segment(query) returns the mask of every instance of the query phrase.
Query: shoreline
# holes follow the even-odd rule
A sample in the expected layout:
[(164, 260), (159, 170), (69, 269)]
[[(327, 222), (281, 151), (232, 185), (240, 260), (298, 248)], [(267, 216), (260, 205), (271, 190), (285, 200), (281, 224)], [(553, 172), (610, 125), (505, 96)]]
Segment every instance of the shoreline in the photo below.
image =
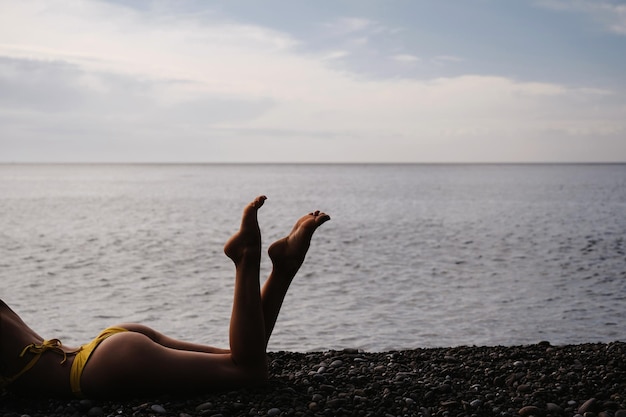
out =
[(6, 393), (0, 396), (0, 416), (10, 417), (31, 416), (178, 416), (400, 416), (543, 416), (626, 417), (626, 342), (592, 343), (553, 346), (546, 342), (531, 345), (515, 346), (464, 346), (448, 348), (422, 348), (374, 353), (348, 349), (333, 351), (303, 353), (291, 352), (269, 352), (270, 378), (265, 386), (184, 398), (161, 397), (127, 400), (25, 399)]

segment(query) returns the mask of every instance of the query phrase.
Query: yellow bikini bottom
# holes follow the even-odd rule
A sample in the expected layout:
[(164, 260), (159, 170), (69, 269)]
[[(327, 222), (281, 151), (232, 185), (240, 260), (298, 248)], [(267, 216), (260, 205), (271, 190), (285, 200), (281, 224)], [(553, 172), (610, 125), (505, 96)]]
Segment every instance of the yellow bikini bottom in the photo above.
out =
[(128, 331), (129, 330), (119, 327), (109, 327), (101, 332), (98, 336), (89, 343), (81, 346), (75, 353), (76, 353), (70, 372), (70, 383), (72, 391), (77, 397), (83, 397), (80, 385), (80, 380), (84, 369), (92, 353), (102, 341), (115, 334)]
[[(85, 367), (90, 357), (94, 351), (102, 341), (115, 334), (128, 331), (129, 330), (119, 327), (109, 327), (101, 332), (97, 337), (87, 344), (83, 345), (73, 352), (67, 352), (70, 354), (76, 354), (70, 372), (70, 385), (73, 393), (78, 397), (83, 397), (80, 385), (80, 380)], [(41, 344), (30, 344), (23, 349), (19, 357), (23, 357), (27, 353), (36, 354), (27, 365), (18, 373), (11, 377), (0, 377), (0, 388), (6, 387), (16, 380), (34, 366), (44, 352), (51, 351), (63, 356), (62, 364), (67, 360), (67, 353), (63, 351), (61, 342), (57, 339), (46, 340)]]

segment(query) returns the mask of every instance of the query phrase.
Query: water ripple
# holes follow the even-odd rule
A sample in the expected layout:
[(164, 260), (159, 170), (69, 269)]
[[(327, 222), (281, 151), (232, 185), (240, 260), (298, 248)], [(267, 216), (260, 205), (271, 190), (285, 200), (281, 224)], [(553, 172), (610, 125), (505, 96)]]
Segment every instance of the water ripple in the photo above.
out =
[[(222, 251), (223, 242), (237, 229), (242, 205), (261, 191), (271, 197), (259, 215), (265, 246), (288, 231), (296, 217), (318, 207), (331, 213), (333, 220), (314, 237), (309, 256), (288, 294), (269, 349), (308, 350), (349, 347), (382, 350), (429, 346), (532, 343), (546, 338), (554, 343), (609, 341), (626, 335), (626, 278), (624, 237), (626, 233), (626, 167), (622, 165), (526, 166), (288, 166), (201, 166), (86, 166), (0, 165), (0, 296), (44, 337), (63, 337), (71, 345), (85, 342), (107, 325), (122, 321), (141, 321), (175, 337), (221, 346), (228, 345), (228, 322), (232, 305), (233, 267)], [(271, 265), (264, 257), (261, 270), (266, 277)]]

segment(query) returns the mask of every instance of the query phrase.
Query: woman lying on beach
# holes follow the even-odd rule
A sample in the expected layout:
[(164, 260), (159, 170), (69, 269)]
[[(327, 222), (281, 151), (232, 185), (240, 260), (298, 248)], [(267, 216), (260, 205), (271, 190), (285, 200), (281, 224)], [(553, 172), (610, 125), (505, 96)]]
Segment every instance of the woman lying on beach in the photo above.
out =
[(204, 392), (216, 389), (233, 388), (262, 383), (268, 378), (266, 348), (289, 285), (303, 262), (314, 231), (331, 217), (318, 211), (306, 215), (298, 220), (289, 235), (272, 244), (268, 251), (273, 264), (273, 270), (261, 290), (259, 281), (261, 248), (261, 237), (256, 213), (267, 197), (259, 196), (244, 209), (240, 230), (229, 239), (224, 248), (225, 254), (234, 262), (236, 270), (233, 307), (229, 329), (230, 350), (222, 349), (175, 340), (140, 324), (124, 324), (106, 329), (90, 343), (77, 348), (63, 346), (58, 339), (45, 340), (25, 324), (16, 313), (0, 300), (0, 385), (20, 394), (44, 396), (111, 397)]

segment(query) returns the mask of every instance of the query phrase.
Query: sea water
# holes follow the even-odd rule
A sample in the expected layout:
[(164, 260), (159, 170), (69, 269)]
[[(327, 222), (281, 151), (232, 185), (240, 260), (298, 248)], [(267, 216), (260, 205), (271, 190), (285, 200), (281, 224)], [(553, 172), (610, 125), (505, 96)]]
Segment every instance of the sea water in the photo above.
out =
[[(34, 165), (0, 164), (0, 297), (44, 338), (61, 338), (66, 345), (85, 343), (108, 325), (124, 322), (141, 322), (176, 338), (227, 347), (234, 279), (233, 263), (223, 255), (223, 243), (238, 229), (242, 207), (258, 194), (269, 196), (259, 215), (264, 248), (287, 233), (300, 215), (320, 208), (333, 218), (316, 232), (307, 259), (289, 290), (268, 350), (308, 351), (349, 347), (375, 351), (439, 346), (528, 344), (546, 340), (556, 344), (626, 340), (626, 165), (163, 165)], [(268, 275), (272, 264), (263, 256), (261, 281)]]

